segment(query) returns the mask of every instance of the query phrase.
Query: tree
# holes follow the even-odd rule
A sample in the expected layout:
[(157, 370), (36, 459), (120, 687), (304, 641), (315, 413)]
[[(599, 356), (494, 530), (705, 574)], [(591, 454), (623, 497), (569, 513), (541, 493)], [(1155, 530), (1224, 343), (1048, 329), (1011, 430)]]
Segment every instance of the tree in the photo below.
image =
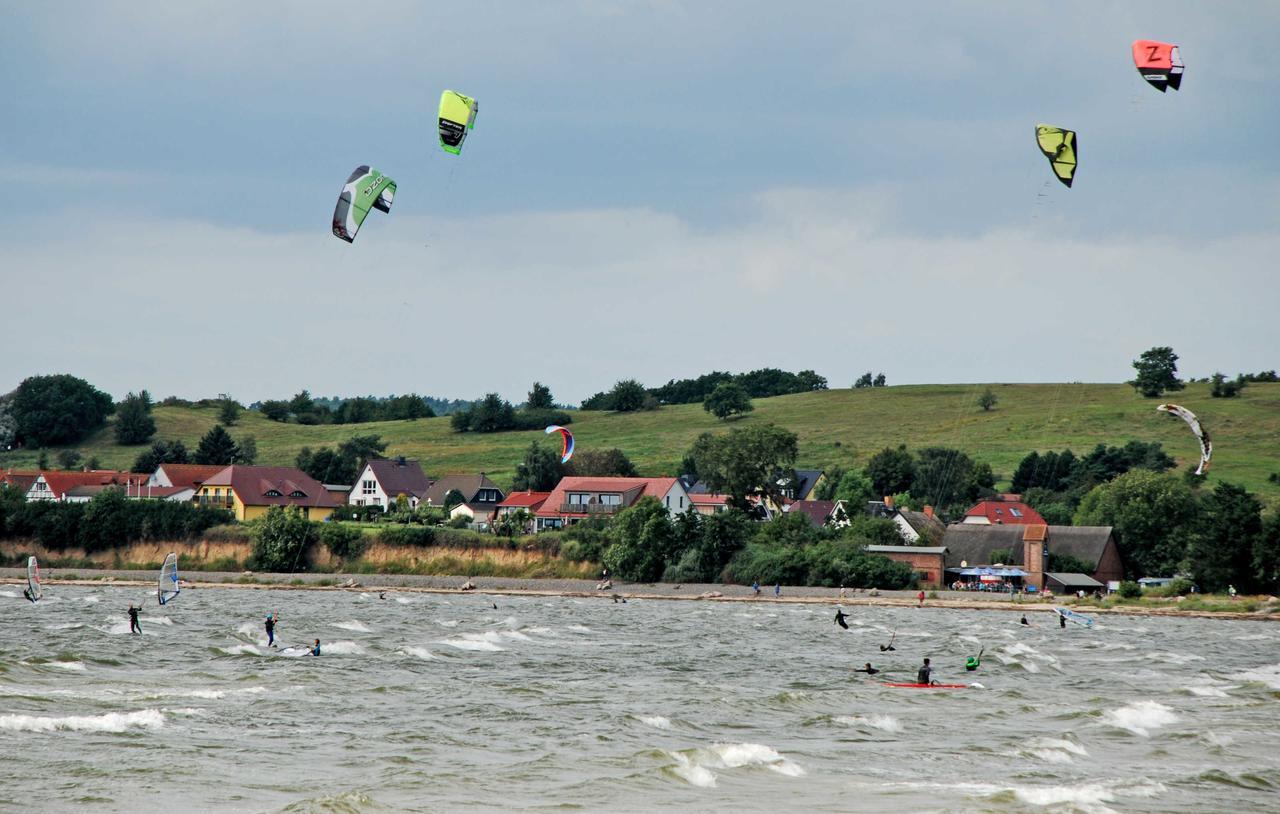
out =
[(293, 572), (302, 560), (306, 549), (316, 541), (317, 534), (314, 526), (304, 518), (297, 507), (272, 506), (253, 534), (253, 551), (254, 567), (258, 570), (268, 572)]
[(202, 437), (194, 454), (194, 463), (205, 465), (220, 465), (225, 466), (233, 464), (239, 451), (238, 446), (224, 427), (220, 424), (215, 426)]
[(890, 495), (911, 490), (915, 467), (913, 458), (904, 445), (900, 445), (897, 449), (887, 447), (871, 457), (864, 470), (866, 475), (870, 479), (878, 497)]
[(989, 465), (972, 461), (965, 453), (953, 449), (933, 447), (921, 450), (917, 453), (913, 479), (910, 489), (912, 495), (922, 502), (940, 507), (953, 508), (962, 503), (969, 503), (981, 495), (990, 491), (994, 484), (994, 476)]
[(978, 402), (983, 411), (990, 411), (999, 400), (990, 387), (987, 387), (981, 395)]
[(79, 451), (74, 449), (64, 449), (57, 452), (55, 456), (60, 468), (64, 470), (73, 470), (78, 468), (83, 457)]
[(11, 398), (10, 409), (17, 424), (17, 440), (30, 446), (41, 446), (73, 444), (103, 425), (114, 408), (111, 397), (82, 379), (66, 374), (28, 377), (18, 387)]
[(1151, 398), (1156, 397), (1167, 391), (1177, 391), (1183, 389), (1184, 385), (1176, 376), (1178, 357), (1170, 346), (1152, 348), (1142, 353), (1140, 357), (1132, 363), (1137, 373), (1136, 378), (1129, 383), (1145, 397)]
[(11, 449), (17, 437), (18, 424), (11, 407), (11, 396), (0, 396), (0, 453)]
[(371, 459), (381, 458), (389, 443), (381, 440), (380, 436), (375, 434), (354, 436), (339, 445), (338, 450), (339, 455), (355, 462), (358, 468)]
[(1182, 480), (1172, 475), (1142, 470), (1133, 470), (1093, 488), (1082, 500), (1074, 518), (1074, 525), (1112, 526), (1128, 576), (1171, 575), (1181, 566), (1198, 509), (1194, 495)]
[(887, 382), (885, 374), (882, 372), (877, 374), (872, 383), (872, 387), (882, 387), (886, 386)]
[(513, 490), (552, 491), (563, 475), (563, 468), (560, 462), (560, 454), (544, 445), (533, 442), (529, 447), (522, 462), (517, 464), (513, 486)]
[(1250, 591), (1258, 587), (1255, 580), (1254, 551), (1257, 539), (1262, 532), (1261, 505), (1257, 499), (1241, 487), (1227, 483), (1219, 483), (1211, 494), (1201, 500), (1194, 533), (1187, 548), (1186, 559), (1193, 578), (1202, 590), (1219, 592), (1234, 584)]
[(616, 448), (604, 449), (591, 448), (575, 452), (574, 456), (564, 467), (564, 474), (575, 476), (621, 477), (636, 477), (638, 473), (634, 465), (621, 450)]
[(833, 499), (843, 501), (847, 506), (849, 510), (854, 512), (865, 511), (866, 502), (879, 499), (884, 495), (878, 494), (871, 479), (862, 472), (855, 469), (844, 472), (835, 486)]
[(619, 578), (635, 582), (651, 582), (660, 579), (668, 562), (674, 561), (679, 554), (678, 545), (679, 541), (668, 512), (656, 498), (644, 497), (628, 508), (618, 513), (610, 530), (610, 537), (614, 542), (605, 552), (604, 565)]
[(535, 381), (532, 386), (527, 398), (526, 407), (531, 410), (547, 410), (554, 409), (554, 401), (550, 389), (539, 382)]
[(869, 371), (861, 375), (855, 382), (853, 386), (856, 389), (861, 389), (873, 387), (873, 378), (871, 372)]
[(47, 451), (41, 450), (37, 459), (37, 470), (43, 471), (48, 469), (49, 466), (48, 461), (48, 456)]
[(1239, 375), (1235, 381), (1227, 380), (1225, 375), (1216, 371), (1211, 378), (1211, 396), (1215, 398), (1232, 398), (1238, 396), (1240, 392), (1246, 385), (1246, 380), (1243, 374)]
[(1255, 539), (1252, 563), (1255, 583), (1260, 590), (1273, 593), (1280, 589), (1280, 512), (1273, 512), (1264, 520), (1261, 530)]
[(777, 497), (778, 489), (773, 473), (793, 468), (798, 451), (798, 436), (771, 423), (760, 426), (735, 429), (724, 435), (703, 434), (695, 443), (691, 451), (695, 461), (698, 474), (715, 491), (730, 495), (735, 506), (744, 509), (750, 508), (746, 497), (758, 491), (770, 496)]
[(755, 409), (750, 396), (742, 385), (736, 382), (725, 382), (716, 386), (714, 390), (708, 395), (703, 404), (704, 410), (723, 420), (735, 415), (743, 415)]
[(309, 447), (304, 446), (295, 459), (295, 465), (316, 480), (324, 484), (353, 484), (359, 474), (357, 461), (330, 448), (321, 448), (314, 451)]
[(148, 392), (144, 390), (139, 394), (129, 393), (116, 408), (115, 435), (117, 442), (122, 445), (135, 445), (147, 443), (154, 434), (156, 429), (155, 422), (151, 414), (151, 401)]
[(265, 400), (259, 404), (258, 409), (261, 414), (270, 420), (280, 422), (287, 422), (290, 412), (289, 402), (282, 400)]
[(181, 440), (170, 441), (158, 440), (152, 443), (151, 448), (140, 454), (134, 463), (131, 471), (142, 473), (153, 473), (163, 464), (167, 463), (182, 464), (190, 463), (190, 459), (186, 448)]
[(645, 409), (645, 402), (648, 395), (641, 383), (634, 379), (618, 381), (608, 395), (609, 409), (618, 412), (631, 412)]
[(252, 436), (245, 436), (237, 443), (237, 451), (234, 462), (244, 465), (252, 465), (256, 462), (257, 452), (256, 439)]
[(308, 390), (305, 389), (294, 396), (289, 403), (290, 412), (296, 415), (315, 412), (315, 403)]
[(828, 390), (828, 382), (826, 378), (821, 376), (812, 370), (802, 370), (796, 374), (797, 384), (806, 392), (812, 392)]
[(240, 404), (231, 398), (226, 398), (221, 401), (219, 412), (219, 422), (225, 426), (230, 427), (235, 425), (238, 421), (240, 413), (242, 408)]

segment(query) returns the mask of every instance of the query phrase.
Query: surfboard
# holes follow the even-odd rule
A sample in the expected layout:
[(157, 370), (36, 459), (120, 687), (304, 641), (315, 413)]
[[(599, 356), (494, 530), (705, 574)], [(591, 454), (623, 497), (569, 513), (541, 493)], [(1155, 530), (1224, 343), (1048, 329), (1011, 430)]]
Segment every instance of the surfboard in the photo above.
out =
[(963, 684), (930, 684), (908, 683), (897, 683), (881, 682), (881, 686), (900, 688), (929, 689), (957, 689), (968, 688), (969, 685)]

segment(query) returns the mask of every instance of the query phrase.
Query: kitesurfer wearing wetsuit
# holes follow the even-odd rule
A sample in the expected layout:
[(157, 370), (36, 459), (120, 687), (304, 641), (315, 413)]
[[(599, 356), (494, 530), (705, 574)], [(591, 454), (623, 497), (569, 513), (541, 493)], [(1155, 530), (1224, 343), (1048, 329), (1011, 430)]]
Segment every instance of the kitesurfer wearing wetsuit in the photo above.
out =
[(267, 615), (264, 624), (267, 636), (268, 636), (268, 645), (271, 647), (275, 647), (274, 638), (274, 631), (276, 622), (274, 613)]
[(1024, 626), (1030, 626), (1024, 613), (1021, 617), (1020, 624)]
[(930, 658), (923, 658), (923, 664), (919, 669), (917, 675), (917, 683), (923, 685), (930, 685), (932, 681), (931, 677), (932, 669), (930, 665)]
[(865, 668), (856, 668), (852, 671), (866, 673), (869, 675), (874, 675), (881, 671), (876, 668), (872, 667), (871, 663), (866, 663)]
[(1060, 627), (1066, 629), (1066, 618), (1065, 614), (1059, 614)]
[(838, 608), (834, 620), (836, 624), (845, 629), (848, 629), (849, 627), (846, 621), (847, 615), (843, 613), (842, 609)]
[(319, 639), (315, 639), (313, 648), (310, 651), (310, 655), (317, 656), (321, 655), (321, 643)]
[(131, 603), (128, 609), (128, 613), (130, 621), (130, 633), (135, 634), (133, 633), (142, 634), (138, 616), (140, 612), (141, 608), (136, 607)]

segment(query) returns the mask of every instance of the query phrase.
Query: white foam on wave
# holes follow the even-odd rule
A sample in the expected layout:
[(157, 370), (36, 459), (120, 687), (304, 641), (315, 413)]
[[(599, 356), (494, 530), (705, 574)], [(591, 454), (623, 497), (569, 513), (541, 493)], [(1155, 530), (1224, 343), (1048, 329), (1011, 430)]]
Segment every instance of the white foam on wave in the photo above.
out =
[(1280, 690), (1280, 664), (1262, 666), (1236, 674), (1232, 677), (1239, 680), (1262, 683), (1274, 689)]
[(435, 660), (436, 658), (428, 649), (421, 647), (407, 647), (400, 650), (403, 654), (425, 660)]
[(659, 729), (668, 730), (672, 729), (671, 720), (663, 716), (653, 716), (635, 715), (635, 719), (649, 726)]
[(92, 595), (81, 598), (83, 602), (92, 604), (97, 603), (101, 601), (101, 597)]
[(1272, 639), (1272, 635), (1268, 633), (1258, 633), (1254, 634), (1250, 634), (1231, 637), (1235, 641), (1264, 641)]
[(1177, 721), (1178, 717), (1171, 708), (1154, 701), (1144, 700), (1116, 709), (1104, 712), (1102, 720), (1115, 728), (1123, 729), (1139, 736), (1148, 737), (1152, 730), (1161, 728)]
[(1029, 754), (1047, 763), (1057, 764), (1072, 763), (1075, 756), (1087, 757), (1088, 753), (1085, 747), (1073, 741), (1062, 738), (1034, 738), (1027, 745)]
[(451, 628), (455, 627), (459, 624), (459, 620), (435, 620), (435, 623), (443, 627), (447, 628)]
[(397, 603), (406, 605), (411, 604), (415, 601), (409, 598), (396, 596), (398, 597), (393, 597)]
[(47, 666), (69, 671), (82, 672), (86, 671), (86, 666), (83, 662), (77, 661), (55, 661), (47, 663)]
[(150, 709), (127, 713), (108, 713), (96, 716), (76, 716), (54, 717), (22, 715), (0, 715), (0, 730), (38, 732), (68, 731), (121, 732), (136, 728), (159, 729), (164, 725), (164, 714), (159, 710)]
[(1176, 653), (1164, 651), (1159, 651), (1145, 654), (1145, 659), (1150, 662), (1159, 662), (1177, 665), (1184, 665), (1196, 661), (1204, 661), (1206, 657), (1195, 654), (1187, 653)]
[(177, 698), (194, 698), (204, 700), (219, 700), (230, 696), (249, 695), (258, 695), (266, 692), (266, 687), (260, 687), (238, 688), (226, 690), (197, 688), (189, 689), (161, 690), (138, 697), (142, 699)]
[(591, 633), (592, 631), (590, 628), (580, 624), (571, 624), (566, 627), (566, 629), (574, 632), (583, 633)]
[(502, 637), (496, 631), (486, 631), (482, 633), (464, 633), (459, 637), (443, 640), (437, 643), (461, 650), (484, 652), (500, 652), (506, 649), (498, 644)]
[(5, 590), (0, 590), (0, 597), (11, 598), (17, 598), (21, 595), (17, 592)]
[(225, 648), (216, 648), (222, 653), (228, 655), (261, 655), (256, 645), (248, 644), (241, 644)]
[(322, 644), (322, 654), (347, 655), (359, 654), (364, 652), (364, 648), (358, 643), (351, 641), (337, 641), (326, 644)]
[(373, 632), (366, 626), (357, 620), (333, 623), (329, 626), (353, 632), (368, 633)]
[(49, 626), (45, 629), (52, 631), (75, 629), (81, 628), (85, 625), (79, 623), (69, 622)]
[(1219, 747), (1225, 747), (1234, 743), (1234, 737), (1209, 731), (1203, 735), (1204, 740), (1211, 745)]
[(747, 743), (717, 744), (709, 748), (699, 748), (669, 753), (677, 763), (670, 770), (693, 785), (703, 787), (715, 787), (717, 778), (712, 769), (732, 769), (751, 766), (760, 766), (786, 776), (797, 777), (807, 774), (801, 766), (781, 756), (777, 751), (766, 745)]
[(874, 714), (867, 716), (840, 716), (835, 719), (838, 723), (853, 726), (864, 726), (890, 733), (898, 733), (903, 731), (903, 725), (891, 715)]
[(1191, 694), (1201, 697), (1208, 697), (1225, 698), (1229, 697), (1228, 693), (1218, 687), (1210, 686), (1191, 686), (1186, 688)]

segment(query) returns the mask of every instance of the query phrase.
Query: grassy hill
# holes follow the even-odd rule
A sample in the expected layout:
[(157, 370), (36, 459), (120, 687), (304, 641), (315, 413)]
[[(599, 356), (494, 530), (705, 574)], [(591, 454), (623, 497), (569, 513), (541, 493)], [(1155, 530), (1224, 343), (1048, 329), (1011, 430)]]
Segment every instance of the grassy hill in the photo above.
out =
[[(956, 447), (990, 464), (1003, 484), (1027, 451), (1071, 448), (1080, 454), (1100, 443), (1119, 445), (1131, 440), (1158, 441), (1185, 467), (1198, 456), (1196, 441), (1183, 423), (1154, 411), (1158, 400), (1142, 399), (1123, 384), (991, 384), (999, 400), (993, 411), (983, 413), (976, 401), (987, 385), (925, 385), (821, 392), (755, 400), (756, 411), (740, 421), (719, 422), (697, 405), (679, 405), (643, 414), (575, 413), (572, 427), (578, 447), (619, 447), (645, 475), (674, 474), (682, 457), (699, 433), (765, 422), (781, 425), (800, 435), (800, 466), (861, 465), (882, 447), (904, 443), (913, 449), (933, 445)], [(378, 434), (389, 443), (387, 453), (419, 458), (429, 474), (483, 470), (505, 487), (531, 441), (552, 444), (540, 431), (482, 435), (453, 433), (446, 418), (336, 426), (306, 426), (276, 423), (248, 411), (231, 431), (233, 436), (254, 435), (262, 464), (291, 465), (302, 446), (331, 446), (355, 434)], [(1194, 384), (1172, 398), (1199, 414), (1216, 445), (1210, 478), (1236, 482), (1270, 499), (1280, 498), (1280, 484), (1268, 482), (1268, 475), (1280, 471), (1280, 384), (1251, 384), (1238, 399), (1211, 399), (1206, 384)], [(217, 409), (156, 407), (157, 438), (183, 440), (193, 451), (200, 436), (216, 423)], [(142, 448), (116, 446), (110, 425), (75, 447), (110, 468), (128, 468)], [(23, 451), (0, 455), (0, 466), (33, 467), (38, 453)]]

